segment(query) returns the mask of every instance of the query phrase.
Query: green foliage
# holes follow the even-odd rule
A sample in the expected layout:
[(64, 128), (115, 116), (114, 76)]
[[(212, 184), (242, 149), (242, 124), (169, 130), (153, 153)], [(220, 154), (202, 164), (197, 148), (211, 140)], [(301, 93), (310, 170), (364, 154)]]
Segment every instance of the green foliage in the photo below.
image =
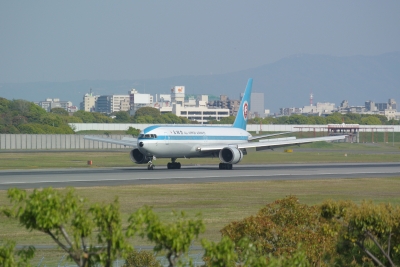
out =
[(174, 213), (173, 215), (175, 220), (171, 223), (164, 223), (159, 218), (149, 207), (143, 207), (129, 217), (130, 224), (128, 228), (127, 235), (132, 237), (137, 231), (142, 238), (146, 236), (148, 240), (155, 243), (154, 251), (158, 252), (161, 251), (166, 251), (166, 256), (169, 262), (170, 266), (175, 266), (180, 263), (180, 257), (187, 254), (192, 241), (198, 237), (205, 230), (203, 221), (199, 218), (195, 219), (187, 219), (185, 214), (183, 212), (179, 214)]
[(124, 111), (120, 111), (113, 114), (116, 116), (114, 120), (115, 123), (129, 123), (130, 121), (130, 116), (128, 112)]
[(135, 113), (135, 117), (138, 118), (136, 117), (146, 116), (157, 117), (161, 115), (160, 110), (155, 108), (149, 107), (141, 107), (143, 108), (139, 108)]
[(158, 109), (150, 107), (143, 107), (139, 109), (138, 109), (135, 114), (133, 118), (131, 118), (131, 121), (135, 123), (139, 123), (160, 124), (187, 124), (191, 122), (187, 119), (183, 117), (179, 117), (174, 114), (170, 113), (159, 114), (161, 113)]
[(134, 137), (139, 135), (141, 131), (140, 129), (132, 128), (134, 127), (129, 127), (127, 131), (126, 130), (126, 134), (132, 135)]
[(122, 266), (125, 267), (163, 267), (160, 263), (156, 258), (153, 253), (144, 250), (140, 251), (134, 250), (128, 255), (126, 259), (126, 263)]
[(267, 117), (262, 119), (258, 118), (251, 119), (247, 122), (250, 124), (300, 124), (300, 125), (305, 124), (315, 125), (338, 124), (345, 123), (347, 124), (380, 125), (386, 124), (391, 125), (393, 124), (396, 125), (400, 123), (399, 121), (393, 121), (395, 120), (388, 121), (386, 117), (382, 115), (376, 115), (362, 114), (364, 115), (353, 113), (342, 114), (340, 113), (336, 112), (324, 117), (314, 116), (310, 116), (295, 114), (288, 116), (282, 116), (277, 118)]
[(205, 266), (216, 267), (232, 267), (236, 266), (236, 263), (238, 259), (238, 255), (236, 253), (235, 248), (235, 244), (228, 236), (223, 236), (220, 242), (216, 243), (203, 239), (202, 241), (202, 245), (205, 250), (204, 259), (207, 264)]
[[(103, 266), (110, 267), (115, 259), (120, 256), (126, 256), (126, 254), (131, 248), (122, 234), (122, 226), (119, 208), (119, 204), (117, 198), (113, 203), (106, 205), (93, 205), (88, 208), (85, 200), (75, 195), (74, 190), (70, 189), (64, 193), (60, 191), (48, 188), (41, 190), (36, 189), (28, 196), (25, 190), (22, 190), (13, 188), (8, 190), (8, 197), (13, 205), (11, 208), (1, 208), (2, 213), (8, 217), (17, 219), (22, 226), (31, 231), (34, 230), (42, 232), (48, 235), (61, 248), (68, 253), (69, 257), (79, 266), (93, 266), (100, 262)], [(97, 244), (91, 241), (96, 240)]]
[(51, 109), (50, 113), (59, 114), (57, 115), (65, 116), (69, 116), (68, 110), (67, 112), (65, 109), (61, 108), (54, 108), (52, 109)]
[(14, 100), (10, 101), (1, 97), (0, 102), (0, 125), (0, 133), (8, 133), (15, 134), (19, 133), (34, 134), (52, 134), (56, 133), (63, 134), (73, 134), (72, 130), (68, 125), (69, 117), (65, 110), (58, 108), (51, 113), (47, 113), (44, 109), (33, 103), (23, 100)]
[(377, 118), (378, 117), (372, 116), (367, 116), (369, 117), (364, 117), (361, 119), (361, 123), (359, 124), (368, 125), (379, 125), (383, 124), (380, 122), (382, 121)]
[[(341, 201), (337, 202), (331, 201), (325, 201), (321, 206), (321, 215), (330, 220), (334, 227), (331, 228), (339, 237), (338, 247), (341, 254), (341, 261), (344, 262), (353, 260), (355, 263), (362, 264), (370, 262), (382, 266), (394, 266), (400, 264), (400, 207), (394, 207), (389, 204), (379, 204), (375, 205), (371, 202), (364, 202), (360, 205), (356, 205), (351, 202)], [(363, 251), (363, 257), (353, 257), (358, 253)], [(356, 253), (348, 253), (349, 250)], [(357, 246), (358, 248), (351, 247), (353, 245)]]
[(32, 266), (28, 263), (33, 257), (35, 252), (35, 248), (33, 246), (29, 246), (28, 248), (20, 250), (17, 252), (13, 251), (15, 250), (15, 242), (11, 241), (7, 241), (2, 245), (0, 247), (0, 266), (5, 267), (27, 267)]
[(95, 112), (87, 112), (82, 110), (78, 110), (80, 111), (75, 112), (73, 116), (78, 118), (81, 119), (82, 122), (87, 123), (112, 123), (113, 121), (111, 118), (101, 113)]
[(257, 215), (248, 217), (241, 221), (231, 223), (222, 229), (222, 234), (230, 238), (233, 242), (237, 243), (244, 238), (248, 238), (259, 250), (259, 255), (266, 255), (270, 254), (277, 257), (287, 254), (291, 254), (297, 250), (297, 244), (302, 243), (308, 260), (311, 265), (324, 265), (330, 256), (335, 255), (335, 238), (330, 233), (325, 231), (324, 224), (324, 219), (320, 217), (319, 207), (303, 205), (298, 202), (297, 198), (291, 196), (267, 205), (259, 211)]
[(224, 236), (219, 243), (210, 242), (206, 240), (201, 241), (205, 251), (205, 253), (203, 258), (207, 267), (227, 267), (231, 266), (265, 267), (290, 267), (295, 266), (302, 267), (306, 267), (310, 266), (305, 253), (299, 245), (295, 251), (289, 254), (284, 254), (280, 256), (274, 256), (271, 254), (260, 254), (260, 249), (246, 238), (241, 239), (236, 245), (230, 238)]
[(234, 116), (230, 116), (228, 117), (224, 117), (219, 120), (221, 121), (213, 120), (209, 121), (209, 124), (233, 124), (235, 120), (236, 117)]

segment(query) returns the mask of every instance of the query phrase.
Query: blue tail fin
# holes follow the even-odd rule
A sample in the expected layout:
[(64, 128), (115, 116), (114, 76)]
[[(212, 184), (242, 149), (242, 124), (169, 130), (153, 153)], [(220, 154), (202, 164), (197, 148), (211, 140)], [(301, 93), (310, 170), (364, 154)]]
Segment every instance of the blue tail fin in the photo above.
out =
[(234, 122), (233, 127), (238, 128), (242, 128), (240, 129), (246, 130), (247, 120), (249, 115), (250, 107), (250, 100), (252, 88), (252, 84), (253, 80), (251, 77), (248, 81), (247, 86), (242, 99), (240, 105), (236, 118)]

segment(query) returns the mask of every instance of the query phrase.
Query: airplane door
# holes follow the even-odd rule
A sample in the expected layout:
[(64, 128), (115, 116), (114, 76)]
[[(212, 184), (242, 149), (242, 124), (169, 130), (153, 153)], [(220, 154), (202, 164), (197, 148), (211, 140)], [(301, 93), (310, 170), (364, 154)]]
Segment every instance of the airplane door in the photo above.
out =
[(165, 136), (165, 144), (168, 145), (169, 145), (170, 137), (168, 133), (169, 132), (164, 132)]
[(205, 133), (203, 136), (203, 142), (206, 143), (207, 143), (208, 139), (207, 141), (207, 136)]

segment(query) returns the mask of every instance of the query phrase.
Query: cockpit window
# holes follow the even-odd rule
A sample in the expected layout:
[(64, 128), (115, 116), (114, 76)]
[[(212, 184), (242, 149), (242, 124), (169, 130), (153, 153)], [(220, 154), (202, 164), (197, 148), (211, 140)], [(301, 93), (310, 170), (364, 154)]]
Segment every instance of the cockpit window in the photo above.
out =
[(138, 138), (150, 139), (154, 139), (157, 138), (157, 135), (155, 134), (140, 134)]

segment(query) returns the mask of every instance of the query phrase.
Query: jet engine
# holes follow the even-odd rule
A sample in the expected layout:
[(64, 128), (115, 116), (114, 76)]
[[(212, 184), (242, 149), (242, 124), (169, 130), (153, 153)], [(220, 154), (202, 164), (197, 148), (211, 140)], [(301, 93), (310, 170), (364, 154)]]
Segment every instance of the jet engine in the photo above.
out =
[(243, 152), (239, 149), (235, 147), (228, 146), (221, 149), (219, 154), (219, 158), (222, 163), (235, 164), (241, 161), (243, 157)]
[(130, 159), (134, 162), (138, 164), (143, 164), (148, 163), (148, 162), (151, 158), (146, 156), (139, 151), (137, 148), (130, 151)]

